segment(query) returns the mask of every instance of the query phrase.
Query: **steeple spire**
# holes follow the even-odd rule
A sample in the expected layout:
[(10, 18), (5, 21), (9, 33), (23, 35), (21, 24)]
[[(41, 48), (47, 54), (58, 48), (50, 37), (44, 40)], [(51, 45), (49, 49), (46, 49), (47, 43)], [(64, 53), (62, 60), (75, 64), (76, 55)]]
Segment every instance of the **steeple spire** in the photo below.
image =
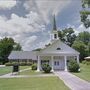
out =
[(53, 17), (53, 30), (52, 30), (50, 35), (51, 39), (51, 43), (52, 42), (59, 39), (58, 34), (57, 28), (56, 25), (55, 14)]
[(53, 30), (57, 31), (56, 22), (55, 18), (55, 14), (54, 13), (53, 20)]

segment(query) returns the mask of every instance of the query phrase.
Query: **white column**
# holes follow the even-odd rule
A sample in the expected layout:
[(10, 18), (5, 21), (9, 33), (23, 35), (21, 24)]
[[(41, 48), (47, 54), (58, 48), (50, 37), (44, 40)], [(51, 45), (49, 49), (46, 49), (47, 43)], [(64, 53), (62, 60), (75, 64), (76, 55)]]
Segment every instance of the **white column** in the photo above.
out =
[(77, 57), (77, 62), (79, 65), (79, 55), (75, 56)]
[(51, 62), (52, 70), (51, 70), (53, 73), (54, 69), (54, 63), (53, 56), (51, 56)]
[(67, 56), (64, 56), (65, 64), (65, 71), (67, 71)]
[(40, 56), (38, 56), (37, 65), (37, 71), (40, 71), (40, 63), (41, 65), (40, 60)]

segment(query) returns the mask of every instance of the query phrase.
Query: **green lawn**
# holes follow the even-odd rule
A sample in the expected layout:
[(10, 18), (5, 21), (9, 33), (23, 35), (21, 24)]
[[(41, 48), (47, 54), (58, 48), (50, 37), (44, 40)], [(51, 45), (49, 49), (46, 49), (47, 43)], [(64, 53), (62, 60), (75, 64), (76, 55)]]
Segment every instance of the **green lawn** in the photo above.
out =
[(12, 78), (6, 79), (0, 79), (0, 90), (69, 90), (69, 88), (65, 86), (63, 82), (57, 77), (36, 77), (32, 78), (14, 78), (10, 79)]
[(0, 67), (0, 75), (3, 75), (11, 72), (12, 71), (12, 67), (8, 66), (10, 67), (6, 66), (8, 67)]
[[(7, 66), (5, 67), (0, 67), (0, 75), (4, 75), (5, 74), (13, 72), (12, 71), (12, 67), (11, 66)], [(20, 70), (27, 68), (29, 68), (29, 66), (20, 66)]]
[[(34, 71), (32, 70), (27, 70), (19, 73), (21, 74), (19, 75), (36, 75), (43, 74), (47, 74), (47, 73)], [(48, 74), (52, 74), (54, 73), (50, 73)]]
[(32, 70), (27, 70), (19, 73), (21, 74), (19, 75), (34, 75), (43, 74), (41, 72), (37, 72)]
[(80, 64), (80, 69), (81, 69), (80, 73), (72, 73), (75, 75), (81, 78), (90, 82), (90, 65), (82, 64)]

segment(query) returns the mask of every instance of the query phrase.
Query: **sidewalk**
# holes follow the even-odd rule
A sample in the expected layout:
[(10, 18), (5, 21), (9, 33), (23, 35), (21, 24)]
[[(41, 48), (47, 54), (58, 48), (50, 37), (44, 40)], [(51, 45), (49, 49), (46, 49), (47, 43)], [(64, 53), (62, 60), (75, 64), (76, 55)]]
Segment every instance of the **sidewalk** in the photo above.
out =
[[(0, 76), (0, 78), (11, 77), (12, 75), (12, 77), (16, 76), (14, 75), (18, 73), (15, 72), (14, 73), (10, 73)], [(26, 69), (21, 70), (18, 72), (24, 72), (22, 71), (30, 70), (32, 68), (28, 68)]]
[(56, 76), (57, 76), (62, 80), (63, 80), (66, 85), (72, 90), (90, 90), (90, 83), (86, 81), (81, 79), (74, 75), (68, 72), (62, 71), (58, 71), (60, 72), (54, 72)]

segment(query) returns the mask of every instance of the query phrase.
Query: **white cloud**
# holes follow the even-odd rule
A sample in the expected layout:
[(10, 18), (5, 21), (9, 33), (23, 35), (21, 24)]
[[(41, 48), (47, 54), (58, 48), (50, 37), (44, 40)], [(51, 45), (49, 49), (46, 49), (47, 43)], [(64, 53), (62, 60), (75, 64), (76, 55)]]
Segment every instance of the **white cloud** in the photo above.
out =
[[(48, 24), (50, 21), (50, 17), (52, 14), (56, 14), (56, 15), (63, 10), (63, 8), (67, 6), (70, 2), (72, 0), (55, 0), (57, 1), (50, 0), (52, 1), (44, 0), (46, 1), (38, 0), (26, 0), (26, 2), (24, 6), (25, 6), (29, 13), (24, 16), (26, 17), (21, 17), (14, 13), (11, 14), (11, 18), (9, 19), (8, 19), (5, 17), (0, 16), (0, 36), (1, 36), (0, 38), (3, 38), (5, 36), (12, 37), (18, 42), (22, 45), (24, 50), (31, 50), (37, 47), (43, 47), (43, 45), (45, 45), (48, 41), (49, 43), (49, 40), (43, 41), (43, 39), (41, 38), (40, 37), (41, 41), (40, 41), (36, 35), (27, 36), (27, 32), (29, 34), (35, 33), (41, 31), (45, 31), (45, 24)], [(16, 5), (16, 1), (14, 0), (11, 0), (7, 1), (2, 1), (3, 3), (2, 5), (0, 0), (0, 8), (4, 8), (3, 9), (7, 8), (11, 9), (10, 8), (15, 6)], [(36, 40), (39, 41), (41, 42), (39, 43), (37, 43)]]
[[(11, 19), (7, 20), (6, 18), (2, 17), (0, 17), (0, 32), (2, 29), (4, 33), (5, 32), (9, 34), (19, 34), (23, 33), (36, 32), (43, 30), (44, 27), (45, 29), (45, 25), (39, 23), (39, 25), (37, 21), (36, 23), (36, 21), (38, 18), (37, 14), (36, 17), (35, 14), (37, 13), (33, 12), (29, 14), (30, 17), (23, 18), (24, 17), (19, 17), (18, 15), (14, 14), (11, 15)], [(31, 18), (33, 15), (35, 17)]]
[(76, 35), (77, 35), (81, 32), (86, 31), (90, 32), (90, 27), (88, 28), (84, 28), (86, 27), (82, 24), (81, 24), (76, 28), (73, 24), (73, 26), (68, 24), (67, 28), (68, 27), (69, 28), (70, 27), (74, 29), (72, 30), (74, 30)]
[(42, 1), (44, 0), (28, 0), (30, 1), (26, 1), (26, 3), (24, 5), (28, 11), (29, 10), (36, 11), (40, 17), (45, 23), (49, 23), (50, 17), (52, 14), (56, 14), (56, 15), (62, 11), (63, 9), (64, 8), (69, 4), (71, 0), (49, 0), (51, 1), (47, 0)]
[[(0, 33), (1, 31), (0, 35), (1, 37), (0, 38), (6, 37), (5, 36), (14, 38), (15, 40), (16, 41), (20, 43), (23, 47), (24, 50), (30, 50), (34, 48), (30, 47), (31, 44), (32, 46), (33, 40), (34, 42), (37, 38), (37, 36), (27, 36), (26, 33), (34, 33), (35, 31), (35, 33), (41, 30), (41, 31), (45, 29), (45, 27), (42, 23), (40, 26), (37, 22), (36, 24), (36, 20), (38, 19), (38, 15), (37, 17), (36, 13), (32, 12), (33, 13), (29, 14), (29, 16), (31, 15), (32, 16), (28, 18), (28, 14), (26, 18), (20, 17), (17, 15), (13, 13), (11, 16), (11, 20), (10, 18), (9, 20), (4, 17), (1, 17), (0, 15)], [(35, 17), (32, 18), (30, 18), (33, 16)]]
[(86, 29), (84, 25), (82, 23), (76, 30), (77, 33), (81, 32), (86, 31), (90, 32), (90, 27)]
[(9, 9), (15, 6), (16, 4), (16, 0), (0, 0), (0, 9)]
[(29, 37), (28, 37), (23, 40), (22, 39), (22, 43), (23, 49), (27, 51), (32, 50), (35, 48), (33, 47), (36, 40), (37, 40), (37, 36), (31, 36)]
[(82, 24), (81, 24), (77, 27), (76, 27), (73, 25), (67, 24), (67, 28), (71, 28), (70, 27), (74, 29), (72, 30), (74, 30), (76, 35), (78, 35), (78, 33), (85, 31), (86, 31), (90, 32), (90, 27), (88, 28), (84, 28), (86, 27)]

